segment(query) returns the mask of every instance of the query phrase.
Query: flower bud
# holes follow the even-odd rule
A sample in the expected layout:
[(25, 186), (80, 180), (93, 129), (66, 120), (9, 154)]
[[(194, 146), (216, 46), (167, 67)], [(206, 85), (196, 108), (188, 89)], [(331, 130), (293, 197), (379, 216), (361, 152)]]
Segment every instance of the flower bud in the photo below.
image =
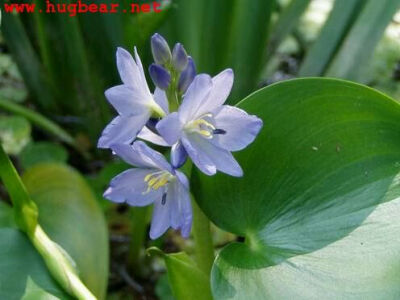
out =
[(171, 78), (170, 74), (166, 69), (159, 65), (155, 64), (151, 64), (149, 68), (149, 72), (151, 77), (153, 81), (156, 86), (163, 90), (166, 90), (170, 84)]
[(169, 62), (170, 62), (172, 56), (171, 53), (170, 49), (167, 42), (166, 41), (160, 34), (157, 33), (152, 36), (151, 41), (151, 48), (154, 60), (157, 64), (163, 65)]
[(171, 151), (171, 162), (172, 166), (176, 169), (181, 167), (182, 166), (183, 166), (186, 161), (188, 155), (184, 147), (181, 142), (178, 142), (172, 146)]
[(178, 88), (181, 93), (185, 93), (187, 89), (192, 82), (196, 75), (196, 67), (194, 62), (192, 58), (188, 56), (188, 62), (186, 67), (181, 74), (179, 80), (178, 84)]
[(172, 54), (172, 61), (174, 69), (178, 71), (178, 72), (182, 72), (186, 67), (188, 63), (188, 57), (186, 52), (182, 44), (178, 43), (174, 46)]

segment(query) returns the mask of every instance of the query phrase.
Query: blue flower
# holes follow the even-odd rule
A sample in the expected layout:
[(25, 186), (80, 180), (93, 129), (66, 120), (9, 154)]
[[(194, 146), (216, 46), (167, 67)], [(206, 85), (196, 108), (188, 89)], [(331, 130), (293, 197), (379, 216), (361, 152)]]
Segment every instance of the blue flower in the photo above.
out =
[(111, 145), (119, 143), (128, 144), (133, 141), (152, 116), (161, 117), (168, 113), (168, 102), (164, 91), (157, 87), (153, 95), (149, 90), (141, 61), (135, 47), (135, 60), (129, 52), (119, 47), (117, 53), (117, 67), (123, 84), (108, 89), (105, 93), (106, 97), (111, 104), (117, 111), (119, 115), (111, 121), (111, 122), (103, 131), (98, 143), (98, 148), (110, 148)]
[(192, 221), (192, 212), (188, 181), (185, 175), (181, 172), (173, 168), (166, 160), (162, 154), (150, 148), (144, 142), (138, 141), (130, 145), (123, 144), (113, 145), (111, 147), (115, 154), (122, 158), (126, 162), (137, 167), (125, 171), (116, 177), (111, 181), (110, 186), (104, 193), (104, 197), (114, 202), (119, 203), (125, 202), (133, 206), (144, 206), (154, 203), (154, 207), (150, 232), (150, 236), (153, 240), (159, 237), (170, 227), (176, 230), (180, 230), (183, 237), (187, 238), (190, 233)]
[(187, 153), (197, 167), (207, 175), (213, 175), (218, 170), (233, 176), (242, 176), (243, 172), (240, 166), (232, 155), (230, 151), (238, 151), (248, 146), (255, 139), (263, 124), (261, 120), (255, 116), (249, 115), (241, 109), (223, 104), (230, 93), (233, 83), (233, 72), (230, 68), (212, 78), (205, 74), (197, 75), (187, 90), (178, 111), (170, 114), (156, 124), (157, 130), (168, 144), (173, 145), (179, 141), (184, 147)]

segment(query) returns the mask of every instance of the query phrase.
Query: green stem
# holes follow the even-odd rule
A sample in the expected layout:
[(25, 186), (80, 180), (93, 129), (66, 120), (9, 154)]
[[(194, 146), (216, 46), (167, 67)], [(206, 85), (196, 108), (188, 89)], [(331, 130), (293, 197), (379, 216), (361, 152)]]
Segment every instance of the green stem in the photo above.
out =
[(0, 143), (0, 176), (10, 196), (13, 206), (14, 215), (18, 226), (22, 231), (26, 233), (29, 238), (36, 249), (42, 257), (50, 273), (65, 291), (78, 299), (87, 300), (96, 300), (96, 298), (86, 287), (81, 281), (75, 269), (71, 259), (65, 251), (57, 244), (50, 239), (38, 223), (38, 213), (37, 206), (29, 196), (25, 187), (15, 168), (6, 154)]
[(67, 256), (66, 252), (57, 244), (52, 241), (42, 229), (40, 225), (37, 225), (32, 236), (29, 236), (32, 243), (36, 249), (42, 256), (49, 271), (59, 284), (70, 294), (81, 300), (96, 300), (96, 298), (81, 281), (71, 261), (71, 258)]
[(24, 117), (40, 128), (52, 134), (58, 138), (62, 141), (71, 146), (84, 156), (86, 159), (89, 155), (81, 149), (72, 136), (55, 123), (44, 117), (38, 113), (35, 112), (11, 101), (3, 99), (0, 99), (0, 108), (13, 113), (20, 115)]
[(129, 264), (130, 268), (134, 274), (140, 275), (141, 271), (141, 260), (141, 250), (143, 247), (146, 238), (147, 220), (149, 209), (149, 207), (135, 207), (131, 209), (132, 222), (131, 229), (131, 239), (129, 251), (128, 256)]
[(197, 264), (200, 269), (209, 277), (211, 270), (214, 260), (214, 251), (211, 233), (210, 228), (210, 223), (208, 219), (194, 200), (192, 201), (193, 211), (193, 227), (192, 231), (194, 238), (195, 243), (196, 259)]

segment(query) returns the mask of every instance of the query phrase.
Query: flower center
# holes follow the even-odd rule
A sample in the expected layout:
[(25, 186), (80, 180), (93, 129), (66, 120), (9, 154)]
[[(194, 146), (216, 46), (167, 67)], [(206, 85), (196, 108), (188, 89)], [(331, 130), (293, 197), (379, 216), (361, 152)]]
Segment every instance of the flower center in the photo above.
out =
[(147, 190), (142, 194), (146, 194), (148, 193), (152, 190), (157, 190), (163, 187), (167, 184), (173, 179), (176, 177), (167, 171), (162, 170), (164, 171), (159, 171), (151, 173), (146, 175), (143, 182), (147, 183)]
[(197, 133), (204, 137), (208, 139), (212, 139), (214, 135), (219, 134), (225, 134), (226, 132), (225, 130), (218, 128), (215, 127), (211, 122), (206, 119), (212, 118), (212, 114), (208, 113), (210, 114), (206, 114), (199, 118), (188, 123), (185, 127), (185, 128), (188, 132)]

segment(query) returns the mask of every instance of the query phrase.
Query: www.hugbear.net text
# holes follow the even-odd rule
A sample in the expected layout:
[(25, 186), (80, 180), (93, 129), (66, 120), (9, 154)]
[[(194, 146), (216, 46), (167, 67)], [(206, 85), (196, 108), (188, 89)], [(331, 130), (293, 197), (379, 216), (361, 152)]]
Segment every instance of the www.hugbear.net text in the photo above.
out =
[(154, 12), (158, 13), (162, 11), (162, 4), (158, 2), (144, 3), (139, 4), (137, 3), (130, 3), (127, 8), (122, 8), (119, 3), (86, 3), (79, 0), (73, 3), (57, 3), (46, 0), (44, 3), (43, 7), (36, 6), (36, 3), (4, 3), (4, 13), (33, 13), (35, 12), (52, 14), (59, 13), (68, 14), (71, 18), (78, 14), (91, 13), (116, 13), (120, 12), (127, 13), (145, 13)]

